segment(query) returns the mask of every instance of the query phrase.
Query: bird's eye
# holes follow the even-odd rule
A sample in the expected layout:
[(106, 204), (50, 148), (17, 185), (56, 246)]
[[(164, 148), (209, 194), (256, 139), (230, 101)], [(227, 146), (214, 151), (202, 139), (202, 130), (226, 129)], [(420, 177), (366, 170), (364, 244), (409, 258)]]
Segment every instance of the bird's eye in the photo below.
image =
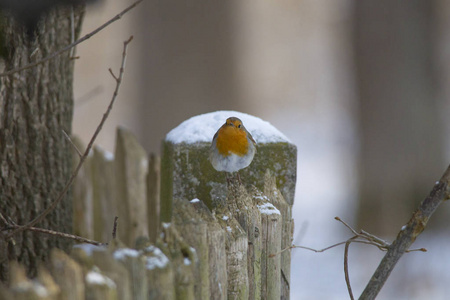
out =
[(238, 128), (241, 128), (242, 125), (240, 124), (239, 123)]

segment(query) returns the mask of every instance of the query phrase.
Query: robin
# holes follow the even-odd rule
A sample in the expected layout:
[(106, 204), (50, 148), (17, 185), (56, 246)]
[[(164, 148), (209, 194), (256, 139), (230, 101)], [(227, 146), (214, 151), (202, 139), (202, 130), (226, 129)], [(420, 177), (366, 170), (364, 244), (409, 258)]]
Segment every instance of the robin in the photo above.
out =
[(223, 171), (233, 173), (249, 166), (253, 159), (256, 152), (256, 143), (250, 133), (245, 128), (241, 120), (235, 117), (229, 117), (226, 121), (214, 135), (210, 149), (209, 159), (213, 167), (218, 171)]

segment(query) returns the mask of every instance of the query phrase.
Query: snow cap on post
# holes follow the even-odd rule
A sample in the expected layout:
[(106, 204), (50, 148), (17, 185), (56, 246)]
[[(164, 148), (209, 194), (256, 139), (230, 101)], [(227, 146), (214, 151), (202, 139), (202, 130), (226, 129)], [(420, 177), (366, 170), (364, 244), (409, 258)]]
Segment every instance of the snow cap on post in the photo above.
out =
[(218, 111), (193, 117), (183, 122), (168, 133), (163, 143), (161, 167), (161, 220), (169, 223), (171, 214), (171, 204), (173, 197), (189, 200), (196, 198), (202, 199), (209, 208), (213, 208), (213, 202), (225, 199), (227, 191), (226, 174), (215, 170), (211, 165), (208, 159), (211, 142), (215, 133), (225, 122), (228, 117), (235, 117), (241, 119), (246, 129), (250, 132), (257, 144), (257, 152), (250, 166), (239, 171), (244, 184), (251, 184), (263, 190), (266, 170), (270, 169), (275, 176), (277, 185), (287, 202), (292, 206), (294, 197), (296, 176), (296, 159), (297, 151), (296, 146), (291, 143), (288, 138), (268, 122), (254, 116), (234, 111)]

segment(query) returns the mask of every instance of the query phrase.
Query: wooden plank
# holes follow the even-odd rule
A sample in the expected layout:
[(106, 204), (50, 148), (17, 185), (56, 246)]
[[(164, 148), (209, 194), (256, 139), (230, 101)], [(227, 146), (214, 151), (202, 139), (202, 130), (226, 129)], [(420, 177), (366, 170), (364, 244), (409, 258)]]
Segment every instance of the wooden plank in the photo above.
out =
[(198, 264), (194, 264), (194, 274), (195, 278), (194, 285), (194, 293), (196, 299), (200, 299), (209, 300), (210, 298), (209, 249), (207, 235), (208, 227), (206, 223), (188, 201), (180, 199), (174, 199), (173, 223), (183, 238), (190, 246), (194, 248), (197, 254)]
[[(82, 267), (84, 271), (84, 275), (86, 294), (86, 299), (112, 299), (122, 299), (118, 296), (124, 296), (126, 288), (120, 285), (118, 286), (114, 280), (109, 267), (105, 270), (98, 268), (105, 263), (96, 261), (96, 258), (103, 255), (106, 256), (111, 257), (110, 250), (105, 246), (97, 246), (89, 244), (79, 244), (74, 246), (72, 250), (71, 255)], [(121, 282), (128, 283), (128, 277), (125, 276)], [(115, 247), (115, 243), (112, 243), (111, 247)], [(115, 260), (113, 263), (118, 264)], [(95, 256), (93, 254), (97, 252)], [(114, 265), (113, 267), (110, 269), (114, 269)]]
[(85, 289), (83, 272), (81, 266), (77, 263), (64, 252), (56, 248), (51, 250), (50, 261), (50, 271), (55, 281), (61, 289), (61, 299), (68, 300), (83, 300), (85, 296)]
[(115, 160), (116, 198), (119, 219), (118, 234), (119, 238), (129, 247), (134, 246), (136, 238), (142, 235), (148, 236), (147, 215), (147, 175), (148, 161), (146, 152), (131, 133), (123, 128), (118, 128), (116, 138)]
[(148, 221), (148, 234), (150, 242), (155, 243), (158, 236), (160, 229), (160, 164), (160, 158), (151, 152), (149, 159), (149, 163), (147, 179), (147, 191), (148, 215), (147, 219)]
[(157, 247), (153, 245), (149, 245), (142, 250), (143, 254), (146, 258), (146, 275), (148, 286), (148, 300), (172, 300), (176, 299), (175, 277), (173, 264), (165, 254)]
[(227, 266), (225, 240), (225, 232), (219, 224), (216, 218), (204, 203), (198, 199), (194, 199), (189, 202), (206, 223), (208, 227), (207, 232), (207, 240), (209, 249), (208, 254), (209, 281), (210, 299), (221, 300), (227, 299)]
[(98, 247), (93, 249), (92, 253), (93, 261), (94, 265), (100, 269), (102, 274), (113, 280), (117, 288), (117, 293), (118, 299), (123, 300), (129, 300), (133, 299), (132, 295), (133, 295), (132, 281), (128, 271), (126, 267), (121, 263), (115, 260), (112, 254), (112, 250), (117, 246), (112, 244), (107, 248), (102, 248)]
[(281, 249), (282, 220), (280, 211), (272, 204), (264, 194), (254, 195), (253, 200), (260, 210), (262, 223), (261, 230), (262, 245), (261, 266), (261, 280), (262, 284), (261, 295), (261, 299), (280, 299), (281, 295), (281, 283), (280, 279), (281, 273), (281, 262), (280, 255), (270, 256), (279, 252)]
[[(79, 171), (72, 186), (73, 196), (73, 234), (87, 238), (92, 239), (94, 238), (93, 225), (93, 206), (92, 208), (93, 198), (92, 177), (91, 170), (92, 156), (88, 156)], [(83, 152), (85, 148), (85, 146), (81, 140), (76, 136), (72, 136), (71, 139), (73, 143), (79, 150)], [(72, 155), (74, 168), (78, 163), (80, 158), (78, 153), (72, 146)]]
[[(286, 249), (292, 245), (293, 239), (294, 221), (292, 217), (292, 207), (285, 200), (282, 194), (278, 189), (276, 185), (276, 178), (267, 169), (264, 192), (268, 197), (273, 205), (280, 211), (282, 219), (281, 249)], [(290, 295), (290, 283), (291, 261), (291, 250), (287, 250), (280, 253), (281, 273), (281, 299), (289, 299)]]
[(227, 299), (248, 299), (249, 295), (248, 269), (247, 266), (247, 257), (248, 243), (247, 232), (243, 230), (226, 205), (219, 205), (216, 209), (216, 216), (218, 221), (226, 235), (225, 245), (226, 243), (227, 269), (228, 278), (227, 295)]
[(93, 214), (94, 236), (95, 241), (107, 242), (111, 239), (111, 235), (115, 216), (117, 215), (117, 207), (115, 195), (116, 191), (116, 186), (114, 174), (114, 158), (113, 154), (106, 151), (95, 145), (92, 161), (92, 172), (93, 194)]
[[(11, 261), (9, 270), (10, 278), (9, 288), (1, 287), (9, 290), (0, 292), (0, 299), (11, 300), (41, 300), (57, 300), (59, 296), (60, 290), (51, 287), (57, 287), (53, 280), (52, 282), (52, 286), (47, 289), (47, 285), (45, 285), (41, 282), (37, 280), (31, 280), (27, 278), (24, 266), (20, 264), (15, 261)], [(47, 271), (47, 276), (51, 278), (51, 277)]]
[(131, 285), (132, 297), (134, 299), (146, 299), (147, 291), (148, 289), (147, 284), (148, 282), (146, 278), (146, 260), (140, 251), (134, 249), (126, 248), (119, 248), (114, 251), (113, 254), (114, 259), (121, 262), (125, 267), (128, 271)]
[(110, 300), (117, 300), (118, 298), (116, 284), (109, 277), (102, 273), (99, 269), (95, 267), (87, 272), (85, 277), (86, 287), (86, 300), (95, 300), (99, 299)]
[(53, 299), (56, 300), (60, 298), (61, 288), (58, 286), (48, 270), (42, 265), (41, 264), (38, 268), (38, 274), (36, 278), (36, 282), (40, 283), (46, 290), (47, 298), (45, 299), (51, 300)]
[(261, 225), (261, 212), (253, 202), (252, 198), (243, 185), (236, 181), (232, 181), (228, 187), (228, 191), (227, 204), (234, 217), (239, 223), (243, 229), (247, 233), (248, 243), (247, 261), (248, 267), (249, 295), (249, 299), (261, 299), (261, 237), (260, 233)]
[(195, 249), (189, 246), (183, 239), (180, 234), (172, 224), (168, 223), (162, 223), (161, 232), (161, 238), (157, 241), (156, 246), (162, 250), (165, 255), (169, 257), (174, 267), (176, 298), (176, 299), (191, 300), (195, 300), (194, 287), (196, 278), (194, 277), (195, 271), (195, 266), (198, 262), (197, 255)]

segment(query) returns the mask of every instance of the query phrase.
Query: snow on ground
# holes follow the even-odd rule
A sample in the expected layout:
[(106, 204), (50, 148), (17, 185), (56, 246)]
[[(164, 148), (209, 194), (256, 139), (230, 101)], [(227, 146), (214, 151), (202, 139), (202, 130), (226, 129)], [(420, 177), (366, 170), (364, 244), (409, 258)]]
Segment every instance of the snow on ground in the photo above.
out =
[(250, 132), (257, 143), (265, 143), (288, 142), (290, 141), (287, 137), (268, 122), (251, 115), (234, 111), (218, 111), (209, 113), (201, 115), (195, 116), (183, 122), (167, 134), (166, 140), (175, 143), (180, 143), (184, 142), (189, 144), (199, 142), (210, 142), (217, 131), (225, 122), (228, 117), (238, 117), (243, 123), (245, 128)]

